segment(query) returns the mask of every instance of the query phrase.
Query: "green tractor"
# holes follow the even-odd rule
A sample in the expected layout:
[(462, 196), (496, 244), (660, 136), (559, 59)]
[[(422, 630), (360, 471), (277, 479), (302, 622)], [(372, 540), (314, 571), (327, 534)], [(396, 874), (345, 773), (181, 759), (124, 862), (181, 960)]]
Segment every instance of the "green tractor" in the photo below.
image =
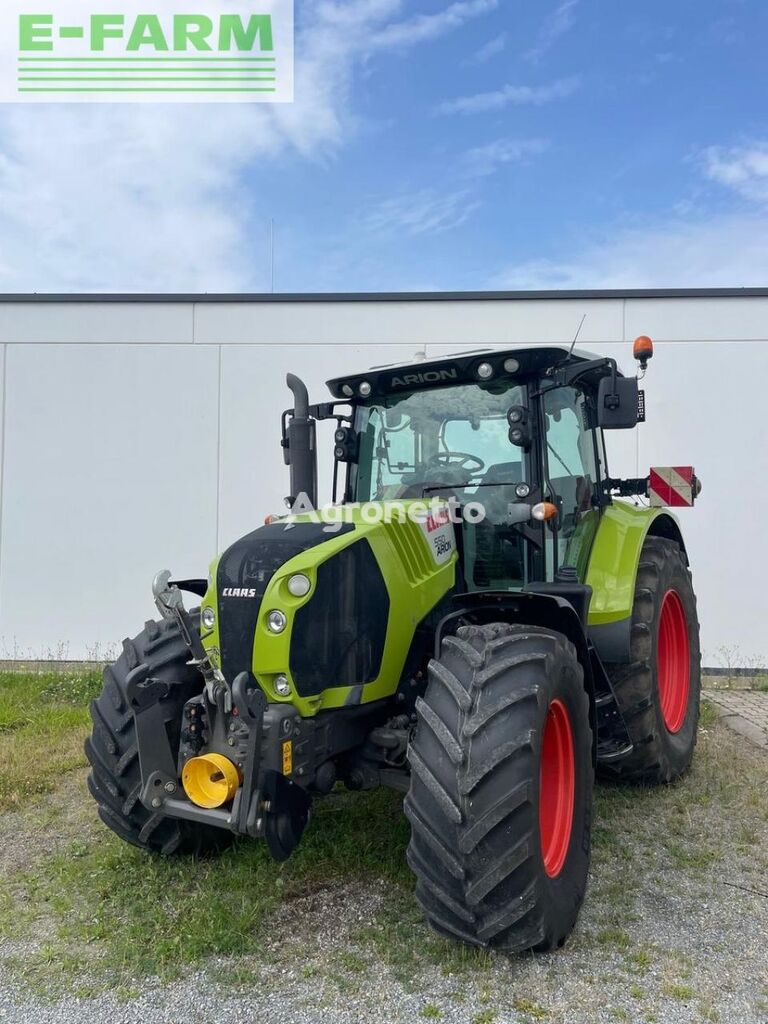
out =
[[(285, 860), (300, 842), (313, 802), (340, 784), (356, 791), (386, 785), (402, 792), (412, 835), (406, 856), (416, 879), (416, 896), (433, 928), (464, 943), (510, 951), (559, 948), (574, 927), (588, 880), (594, 772), (654, 784), (678, 779), (691, 764), (699, 717), (700, 653), (696, 605), (684, 540), (668, 505), (693, 504), (700, 486), (689, 467), (665, 467), (637, 480), (610, 477), (603, 433), (635, 427), (645, 414), (637, 377), (623, 377), (614, 360), (575, 350), (571, 346), (473, 352), (342, 376), (329, 382), (332, 401), (311, 405), (303, 382), (288, 374), (294, 404), (282, 417), (283, 453), (291, 472), (288, 510), (234, 543), (212, 565), (207, 579), (171, 580), (169, 571), (157, 574), (152, 588), (159, 612), (105, 672), (103, 693), (93, 704), (89, 786), (103, 821), (129, 844), (164, 854), (201, 853), (220, 848), (237, 836), (263, 838), (275, 859)], [(334, 430), (333, 501), (318, 507), (316, 423), (327, 419)], [(653, 345), (645, 336), (634, 343), (643, 376)], [(198, 596), (200, 608), (186, 611), (182, 591)]]

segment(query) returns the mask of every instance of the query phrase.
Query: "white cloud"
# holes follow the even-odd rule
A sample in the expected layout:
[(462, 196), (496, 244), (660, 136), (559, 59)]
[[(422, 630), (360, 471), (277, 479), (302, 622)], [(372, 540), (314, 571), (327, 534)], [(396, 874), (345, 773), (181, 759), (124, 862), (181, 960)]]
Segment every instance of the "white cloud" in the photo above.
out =
[(351, 3), (346, 3), (342, 0), (320, 0), (315, 5), (318, 18), (330, 26), (349, 28), (367, 28), (374, 22), (383, 20), (398, 13), (402, 6), (402, 0), (355, 0)]
[(703, 155), (706, 175), (712, 180), (734, 191), (743, 198), (760, 203), (768, 203), (768, 142), (757, 142), (750, 146), (731, 148), (711, 147), (704, 151)]
[(270, 197), (252, 194), (242, 179), (254, 161), (268, 162), (290, 150), (317, 159), (333, 153), (345, 138), (351, 72), (361, 44), (373, 24), (398, 11), (401, 0), (361, 0), (355, 3), (320, 3), (309, 6), (306, 32), (297, 45), (296, 86), (299, 101), (291, 105), (174, 106), (158, 105), (9, 106), (0, 116), (0, 290), (214, 290), (259, 287), (266, 283), (266, 230), (262, 239), (249, 237), (249, 218), (267, 220)]
[(375, 234), (395, 234), (404, 233), (412, 236), (439, 233), (453, 229), (465, 223), (480, 204), (469, 189), (440, 194), (428, 188), (415, 193), (386, 199), (368, 213), (363, 221), (363, 228)]
[(575, 21), (575, 15), (579, 0), (562, 0), (548, 18), (544, 21), (536, 43), (525, 55), (526, 59), (536, 63), (556, 43), (558, 39), (571, 29)]
[(491, 39), (466, 60), (466, 64), (483, 64), (497, 55), (503, 52), (507, 45), (508, 35), (504, 32)]
[(522, 163), (545, 150), (549, 144), (546, 139), (531, 138), (527, 139), (499, 139), (485, 145), (468, 150), (456, 164), (454, 182), (464, 181), (465, 185), (442, 192), (429, 188), (384, 199), (358, 221), (358, 234), (386, 235), (405, 234), (413, 236), (435, 234), (455, 229), (465, 223), (482, 205), (480, 181), (506, 165)]
[(259, 289), (268, 285), (266, 225), (272, 211), (271, 197), (257, 188), (259, 169), (279, 159), (331, 160), (358, 126), (354, 115), (353, 75), (358, 62), (376, 47), (415, 44), (447, 31), (497, 6), (497, 0), (452, 3), (439, 15), (402, 21), (404, 0), (304, 0), (296, 51), (296, 100), (295, 104), (211, 106), (130, 105), (26, 106), (0, 108), (0, 291), (196, 290), (205, 291)]
[(485, 145), (471, 149), (464, 156), (463, 161), (467, 173), (471, 176), (481, 177), (491, 175), (503, 165), (523, 163), (529, 158), (543, 153), (549, 147), (549, 141), (541, 138), (529, 138), (527, 139), (499, 139)]
[(764, 241), (768, 231), (768, 217), (725, 216), (701, 222), (670, 221), (646, 227), (603, 232), (600, 236), (593, 235), (588, 242), (566, 259), (540, 258), (511, 265), (487, 283), (488, 287), (504, 289), (540, 289), (687, 287), (736, 287), (763, 286), (768, 278), (768, 249)]
[(384, 48), (406, 46), (435, 38), (459, 27), (469, 20), (493, 11), (498, 7), (499, 0), (460, 0), (451, 4), (445, 9), (434, 14), (422, 14), (387, 26), (375, 33), (370, 41), (371, 48)]
[(568, 98), (577, 91), (581, 84), (578, 76), (557, 80), (549, 84), (540, 86), (516, 85), (509, 84), (497, 90), (458, 98), (439, 105), (438, 112), (444, 114), (451, 114), (455, 113), (470, 114), (501, 110), (509, 106), (522, 105), (542, 105), (560, 99)]

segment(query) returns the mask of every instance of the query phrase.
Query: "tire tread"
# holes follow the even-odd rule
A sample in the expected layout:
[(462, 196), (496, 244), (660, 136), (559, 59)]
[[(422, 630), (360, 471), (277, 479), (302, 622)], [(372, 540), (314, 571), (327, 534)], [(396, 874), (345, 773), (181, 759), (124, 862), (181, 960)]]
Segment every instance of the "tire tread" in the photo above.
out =
[[(429, 663), (427, 694), (416, 703), (417, 727), (409, 748), (411, 786), (404, 808), (412, 828), (407, 860), (417, 879), (416, 894), (430, 924), (437, 932), (473, 946), (490, 946), (507, 951), (556, 947), (566, 936), (546, 934), (542, 915), (537, 909), (540, 898), (537, 795), (538, 783), (537, 723), (546, 709), (542, 688), (547, 679), (567, 670), (590, 743), (589, 702), (575, 648), (563, 635), (538, 627), (497, 624), (486, 626), (465, 626), (443, 640), (440, 658)], [(566, 932), (571, 928), (579, 907), (575, 908)]]

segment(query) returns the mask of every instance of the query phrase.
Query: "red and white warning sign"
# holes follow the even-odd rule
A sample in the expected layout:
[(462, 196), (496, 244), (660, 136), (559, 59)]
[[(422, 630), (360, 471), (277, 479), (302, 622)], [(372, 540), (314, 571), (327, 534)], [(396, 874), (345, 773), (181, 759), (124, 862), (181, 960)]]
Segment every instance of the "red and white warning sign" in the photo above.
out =
[(698, 490), (697, 482), (694, 473), (694, 468), (690, 466), (683, 467), (652, 467), (650, 471), (648, 490), (651, 506), (693, 506)]

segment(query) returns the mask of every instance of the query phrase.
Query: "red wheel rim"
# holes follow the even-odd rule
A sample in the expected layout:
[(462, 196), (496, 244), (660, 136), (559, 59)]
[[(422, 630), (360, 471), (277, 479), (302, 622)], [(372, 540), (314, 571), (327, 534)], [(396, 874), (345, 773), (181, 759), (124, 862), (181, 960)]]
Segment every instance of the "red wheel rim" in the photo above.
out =
[(657, 645), (657, 665), (658, 687), (662, 714), (666, 728), (671, 733), (677, 733), (681, 728), (687, 715), (690, 684), (690, 654), (687, 622), (680, 595), (674, 590), (668, 590), (664, 597), (660, 614)]
[(573, 820), (575, 787), (575, 763), (573, 737), (569, 714), (563, 702), (555, 698), (548, 708), (542, 740), (540, 771), (540, 808), (539, 815), (541, 850), (545, 872), (550, 877), (556, 877), (562, 870), (569, 849)]

